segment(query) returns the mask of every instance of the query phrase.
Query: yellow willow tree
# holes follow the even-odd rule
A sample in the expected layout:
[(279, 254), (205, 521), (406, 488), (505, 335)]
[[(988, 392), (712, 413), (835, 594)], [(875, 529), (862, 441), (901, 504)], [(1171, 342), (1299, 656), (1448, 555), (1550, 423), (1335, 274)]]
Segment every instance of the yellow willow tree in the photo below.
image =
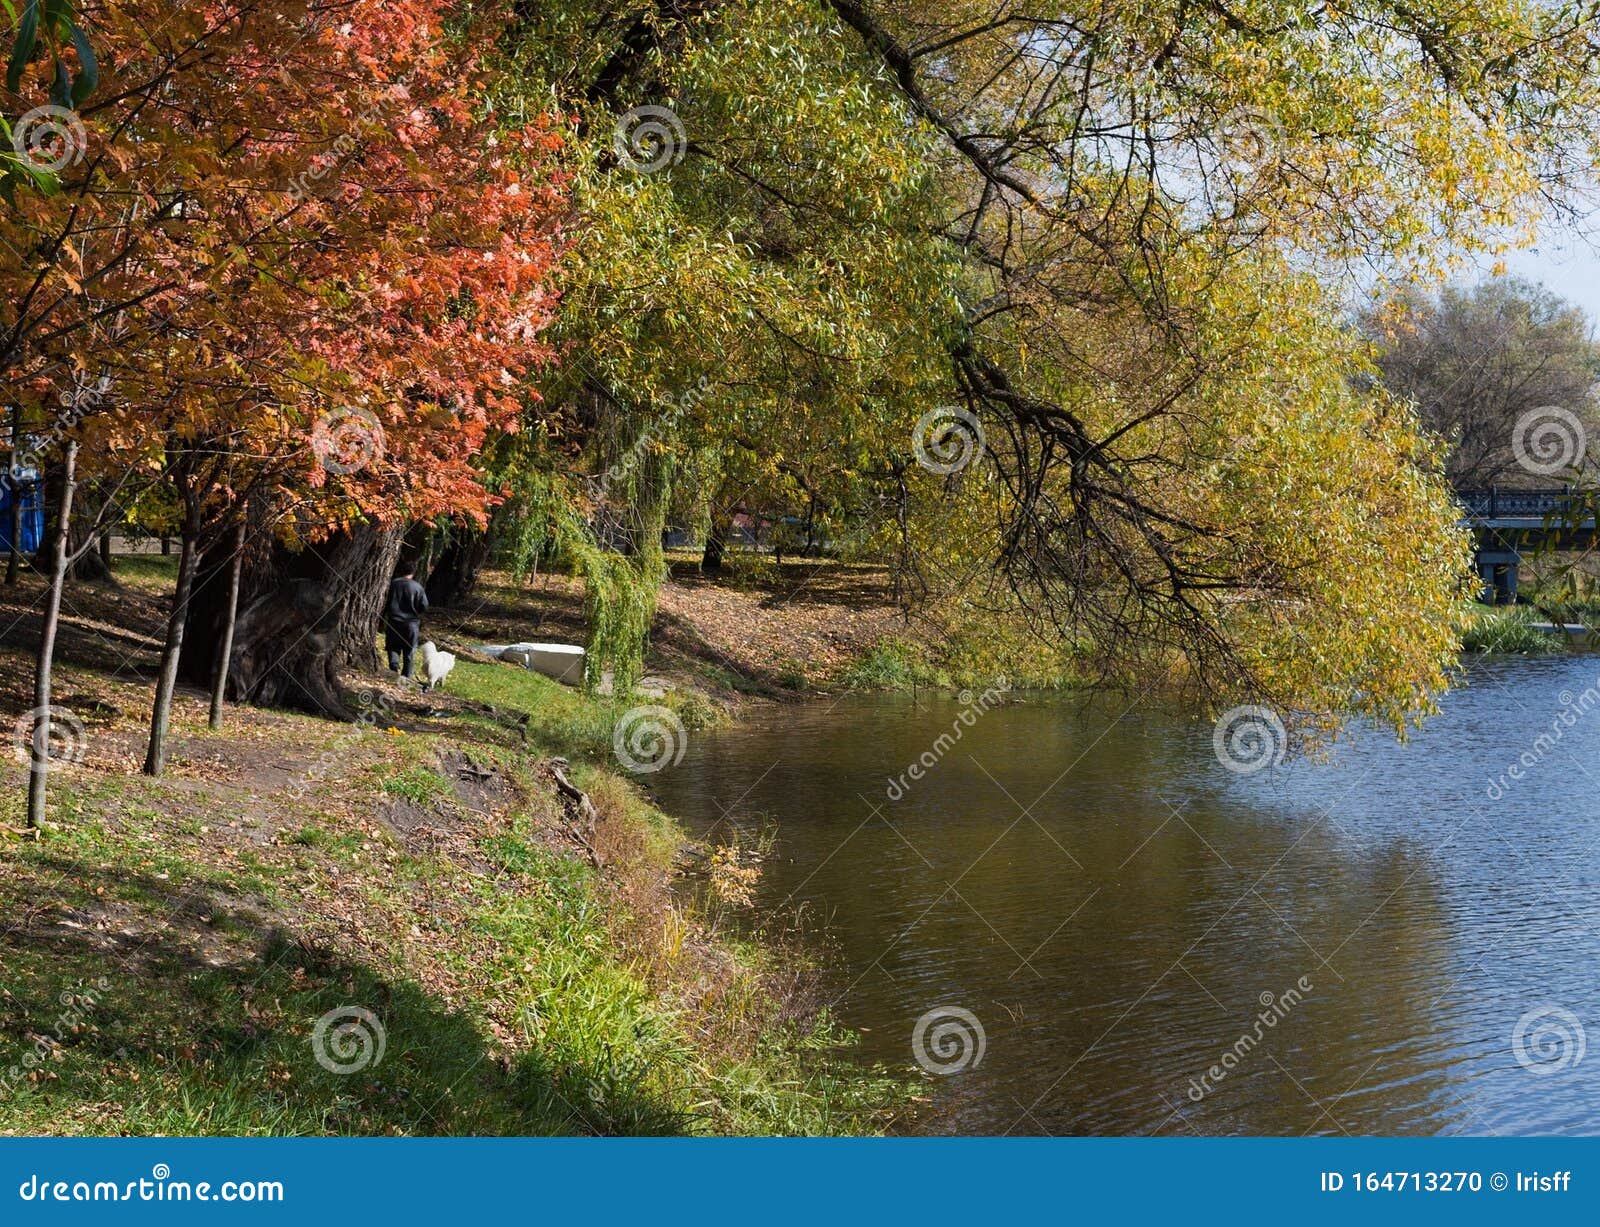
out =
[(988, 497), (991, 530), (965, 539), (972, 554), (997, 551), (1005, 592), (1023, 613), (1080, 646), (1091, 673), (1106, 680), (1183, 679), (1209, 694), (1247, 692), (1317, 722), (1331, 712), (1362, 710), (1398, 724), (1426, 709), (1454, 652), (1466, 552), (1431, 447), (1405, 407), (1356, 389), (1364, 356), (1338, 326), (1340, 274), (1353, 259), (1396, 276), (1432, 273), (1557, 204), (1595, 148), (1591, 28), (1579, 10), (1489, 4), (1465, 12), (1452, 7), (1143, 4), (1006, 7), (834, 1), (829, 5), (943, 143), (939, 180), (952, 209), (945, 226), (966, 252), (962, 341), (953, 355), (965, 407), (982, 426), (998, 477), (967, 483)]
[(521, 68), (504, 81), (551, 81), (582, 122), (572, 143), (574, 207), (584, 216), (568, 255), (558, 325), (564, 361), (526, 438), (548, 435), (546, 452), (525, 451), (517, 463), (552, 470), (539, 489), (566, 489), (581, 506), (575, 516), (561, 499), (526, 499), (522, 509), (546, 525), (532, 539), (564, 538), (589, 587), (593, 649), (623, 676), (642, 647), (659, 572), (589, 527), (644, 519), (634, 512), (660, 499), (652, 479), (670, 472), (671, 499), (680, 509), (710, 502), (712, 540), (733, 510), (815, 495), (835, 506), (908, 441), (904, 418), (918, 387), (932, 397), (949, 378), (940, 327), (956, 318), (953, 254), (939, 235), (927, 188), (931, 142), (889, 98), (869, 88), (832, 17), (812, 4), (787, 2), (722, 9), (661, 55), (629, 37), (634, 15), (566, 5), (523, 11), (523, 27), (505, 50)]
[[(1070, 648), (1105, 682), (1186, 681), (1207, 697), (1246, 693), (1318, 722), (1353, 707), (1399, 724), (1425, 711), (1452, 654), (1466, 555), (1432, 447), (1406, 407), (1363, 389), (1364, 354), (1339, 325), (1355, 266), (1395, 279), (1432, 276), (1462, 254), (1528, 235), (1540, 217), (1567, 204), (1595, 156), (1600, 115), (1592, 21), (1582, 7), (1489, 0), (1476, 5), (1152, 2), (1009, 4), (912, 0), (762, 0), (646, 9), (571, 2), (524, 17), (515, 51), (583, 115), (583, 204), (593, 224), (560, 325), (580, 359), (593, 422), (622, 414), (640, 434), (679, 421), (685, 446), (724, 449), (755, 441), (759, 477), (838, 445), (861, 486), (893, 511), (878, 538), (934, 598), (955, 596), (981, 574), (980, 597)], [(955, 430), (977, 458), (963, 468), (918, 463), (914, 441), (947, 452)], [(656, 407), (705, 376), (699, 416), (670, 419)], [(648, 114), (656, 144), (628, 144)]]

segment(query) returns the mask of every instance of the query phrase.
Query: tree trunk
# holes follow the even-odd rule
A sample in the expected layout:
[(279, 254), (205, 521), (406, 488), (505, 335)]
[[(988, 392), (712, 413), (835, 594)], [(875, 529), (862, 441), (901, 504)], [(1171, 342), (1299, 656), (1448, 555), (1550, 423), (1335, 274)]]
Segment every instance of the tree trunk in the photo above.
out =
[[(296, 553), (278, 543), (244, 551), (225, 695), (226, 700), (290, 707), (342, 719), (354, 718), (340, 697), (339, 673), (346, 668), (366, 670), (376, 667), (379, 618), (403, 538), (401, 530), (359, 525)], [(189, 611), (191, 627), (180, 658), (180, 678), (209, 690), (217, 678), (215, 645), (225, 632), (228, 583), (225, 578), (234, 554), (232, 540), (207, 550), (199, 564)], [(252, 540), (269, 541), (264, 511), (253, 507), (248, 521)]]
[[(346, 668), (375, 669), (379, 618), (402, 542), (402, 530), (361, 524), (296, 553), (280, 545), (247, 559), (243, 568), (226, 696), (261, 705), (286, 706), (340, 719), (355, 718), (340, 696), (339, 673)], [(194, 638), (213, 643), (224, 625), (222, 584), (202, 585), (192, 611), (197, 629)], [(190, 652), (184, 675), (209, 680), (215, 664), (210, 652)]]
[[(215, 649), (228, 621), (227, 608), (235, 550), (232, 535), (215, 539), (200, 553), (189, 608), (189, 627), (180, 656), (179, 680), (210, 692), (216, 676), (217, 656)], [(235, 623), (238, 609), (278, 586), (283, 577), (280, 569), (270, 567), (275, 552), (270, 545), (262, 549), (254, 544), (242, 554), (239, 594), (235, 602)], [(248, 508), (235, 507), (228, 513), (240, 517), (248, 542), (259, 543), (272, 541), (272, 529), (264, 505), (253, 503)], [(224, 692), (224, 700), (237, 700), (241, 697), (233, 683), (233, 663), (230, 659), (229, 683)]]
[(94, 500), (95, 486), (92, 481), (85, 485), (83, 498), (77, 500), (74, 515), (66, 518), (69, 528), (69, 552), (73, 559), (70, 569), (70, 576), (74, 581), (99, 582), (110, 578), (110, 571), (98, 550), (93, 547), (94, 527), (104, 508), (102, 499), (92, 514), (81, 514), (85, 503)]
[(404, 533), (399, 559), (400, 570), (410, 565), (419, 581), (426, 583), (426, 579), (432, 568), (439, 532), (431, 522), (418, 521), (411, 524)]
[(448, 540), (435, 557), (424, 581), (430, 604), (445, 607), (458, 605), (469, 597), (476, 585), (481, 568), (490, 553), (491, 533), (452, 528)]
[(160, 538), (160, 552), (162, 556), (170, 556), (172, 551), (172, 544), (170, 536), (163, 534)]
[(18, 462), (21, 451), (22, 429), (22, 408), (19, 403), (12, 409), (8, 471), (11, 483), (11, 504), (9, 512), (9, 531), (10, 547), (6, 568), (5, 583), (12, 586), (17, 582), (21, 556), (21, 540), (24, 488), (21, 481)]
[(247, 527), (247, 522), (241, 518), (233, 537), (233, 550), (228, 569), (228, 583), (224, 600), (222, 632), (212, 675), (209, 726), (213, 730), (221, 730), (226, 687), (231, 667), (231, 657), (237, 619), (237, 612)]
[(53, 657), (67, 567), (69, 526), (75, 487), (77, 442), (68, 440), (63, 449), (61, 499), (53, 540), (51, 579), (36, 661), (33, 740), (31, 749), (27, 825), (34, 830), (41, 829), (45, 816), (45, 796), (49, 765), (49, 740), (51, 729), (51, 692)]
[(143, 770), (145, 775), (160, 776), (164, 767), (171, 706), (177, 678), (180, 656), (189, 609), (189, 604), (197, 562), (197, 527), (192, 522), (185, 525), (181, 538), (177, 582), (167, 625), (152, 714), (150, 735)]
[(112, 532), (109, 526), (100, 537), (99, 546), (99, 553), (107, 575), (111, 575), (112, 565)]
[(726, 524), (713, 519), (707, 537), (700, 566), (703, 572), (716, 572), (722, 570), (727, 541), (727, 528)]

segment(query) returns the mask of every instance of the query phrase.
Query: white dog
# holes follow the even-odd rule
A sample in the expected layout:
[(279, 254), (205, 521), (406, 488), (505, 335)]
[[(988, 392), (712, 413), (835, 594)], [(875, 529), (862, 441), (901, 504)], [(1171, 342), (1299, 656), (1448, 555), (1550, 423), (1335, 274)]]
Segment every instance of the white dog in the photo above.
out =
[(422, 643), (420, 650), (427, 675), (426, 689), (431, 691), (440, 687), (452, 670), (456, 662), (456, 656), (452, 653), (440, 651), (432, 641)]

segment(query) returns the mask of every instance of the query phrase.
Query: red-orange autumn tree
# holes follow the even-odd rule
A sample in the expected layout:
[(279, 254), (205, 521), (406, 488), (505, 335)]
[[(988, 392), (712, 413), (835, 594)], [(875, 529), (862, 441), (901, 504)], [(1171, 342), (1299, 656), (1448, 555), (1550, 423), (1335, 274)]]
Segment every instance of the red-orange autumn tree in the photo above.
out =
[[(424, 0), (210, 4), (178, 9), (150, 0), (116, 0), (79, 9), (103, 65), (97, 98), (60, 120), (67, 150), (52, 190), (24, 194), (4, 220), (0, 295), (9, 299), (1, 361), (43, 425), (65, 376), (92, 380), (93, 397), (40, 436), (42, 447), (59, 445), (67, 488), (77, 442), (96, 473), (134, 470), (177, 486), (183, 545), (157, 692), (146, 771), (161, 770), (168, 714), (203, 552), (223, 542), (234, 555), (251, 525), (259, 551), (313, 547), (329, 538), (394, 537), (405, 519), (449, 514), (481, 519), (490, 500), (473, 463), (488, 436), (515, 428), (528, 402), (527, 375), (551, 356), (541, 337), (554, 303), (550, 279), (561, 245), (562, 181), (551, 164), (560, 139), (547, 121), (507, 125), (480, 111), (484, 72), (476, 50), (492, 39), (492, 11), (445, 32), (446, 6)], [(240, 693), (267, 674), (279, 677), (277, 698), (322, 711), (342, 712), (334, 657), (306, 669), (304, 646), (317, 640), (389, 562), (380, 552), (363, 567), (344, 569), (320, 612), (307, 609), (305, 585), (292, 585), (281, 615), (254, 601), (245, 611)], [(49, 708), (47, 660), (37, 702)], [(225, 597), (222, 622), (231, 629), (233, 600)]]

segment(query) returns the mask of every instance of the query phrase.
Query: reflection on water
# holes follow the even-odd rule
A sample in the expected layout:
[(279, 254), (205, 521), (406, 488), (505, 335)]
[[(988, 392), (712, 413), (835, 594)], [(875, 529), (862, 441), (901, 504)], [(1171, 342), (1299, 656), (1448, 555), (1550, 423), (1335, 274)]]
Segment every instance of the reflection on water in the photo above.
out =
[[(986, 1033), (982, 1062), (936, 1082), (916, 1128), (933, 1133), (1600, 1133), (1600, 1050), (1582, 1060), (1582, 1024), (1600, 1046), (1600, 708), (1565, 723), (1558, 714), (1596, 680), (1600, 658), (1581, 656), (1484, 664), (1406, 746), (1377, 731), (1357, 731), (1324, 763), (1297, 762), (1245, 777), (1221, 769), (1208, 727), (1113, 699), (1028, 699), (981, 714), (895, 802), (889, 784), (959, 721), (957, 699), (854, 698), (753, 713), (741, 726), (695, 736), (683, 764), (650, 780), (664, 806), (701, 831), (720, 820), (775, 820), (780, 840), (762, 886), (768, 904), (802, 905), (825, 924), (839, 952), (839, 1015), (864, 1033), (867, 1056), (909, 1066), (916, 1021), (937, 1006), (970, 1010)], [(1519, 779), (1496, 782), (1525, 753)]]

